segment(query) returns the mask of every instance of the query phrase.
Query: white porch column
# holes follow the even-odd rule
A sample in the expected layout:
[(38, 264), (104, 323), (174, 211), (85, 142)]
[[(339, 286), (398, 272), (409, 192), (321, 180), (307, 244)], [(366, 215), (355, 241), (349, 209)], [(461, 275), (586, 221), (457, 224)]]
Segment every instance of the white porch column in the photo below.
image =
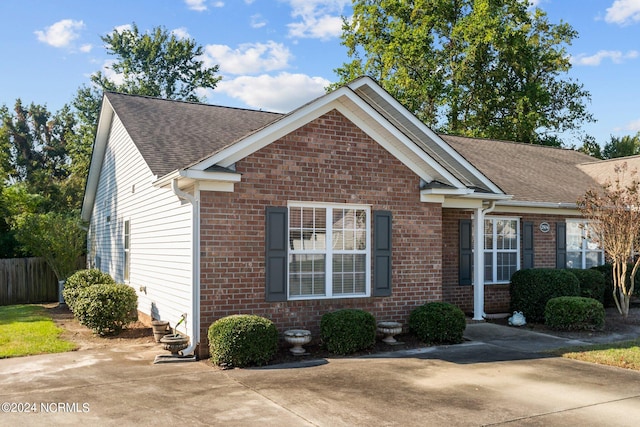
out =
[(477, 208), (474, 217), (474, 265), (473, 278), (474, 300), (474, 315), (473, 320), (483, 320), (485, 315), (484, 310), (484, 288), (485, 284), (484, 269), (484, 236), (485, 232), (484, 225), (485, 215), (491, 212), (495, 209), (495, 202), (491, 202), (488, 208)]
[(473, 320), (483, 320), (484, 310), (484, 225), (484, 212), (483, 208), (477, 208), (474, 217), (474, 265), (473, 278), (474, 300), (474, 315)]

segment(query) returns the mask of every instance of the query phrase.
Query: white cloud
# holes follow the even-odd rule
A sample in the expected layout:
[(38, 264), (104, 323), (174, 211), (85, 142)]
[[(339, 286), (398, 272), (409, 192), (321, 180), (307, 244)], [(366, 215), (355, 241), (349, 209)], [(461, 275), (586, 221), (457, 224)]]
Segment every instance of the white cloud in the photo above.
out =
[(207, 45), (204, 49), (203, 61), (206, 66), (210, 67), (216, 64), (220, 66), (220, 73), (225, 74), (239, 75), (242, 74), (256, 74), (265, 71), (271, 71), (283, 69), (289, 66), (289, 60), (293, 57), (288, 48), (282, 44), (272, 41), (265, 43), (253, 43), (240, 45), (237, 49), (233, 49), (225, 45)]
[(640, 0), (615, 0), (611, 7), (607, 8), (607, 12), (604, 20), (608, 23), (613, 23), (621, 25), (629, 24), (635, 22), (640, 22)]
[(301, 38), (312, 38), (327, 39), (339, 36), (342, 30), (342, 22), (341, 15), (344, 9), (352, 1), (348, 0), (287, 0), (292, 9), (291, 15), (295, 18), (299, 18), (300, 22), (294, 22), (288, 25), (290, 37)]
[(625, 53), (618, 51), (608, 51), (602, 50), (593, 55), (588, 56), (581, 54), (571, 58), (571, 62), (575, 65), (594, 66), (600, 65), (603, 60), (609, 58), (613, 63), (618, 64), (622, 63), (628, 59), (636, 59), (639, 55), (639, 51), (631, 50)]
[(260, 14), (256, 14), (251, 16), (251, 24), (250, 24), (252, 28), (260, 28), (265, 26), (267, 22)]
[(213, 7), (220, 8), (224, 7), (225, 3), (222, 1), (218, 1), (213, 3)]
[(115, 26), (113, 30), (119, 33), (123, 33), (125, 31), (131, 31), (132, 29), (132, 25), (130, 24), (123, 24), (125, 25)]
[(206, 0), (184, 0), (185, 4), (187, 5), (188, 9), (200, 12), (207, 10)]
[(216, 87), (215, 92), (220, 92), (230, 97), (240, 100), (250, 107), (270, 111), (287, 113), (324, 94), (325, 88), (331, 82), (321, 77), (312, 77), (302, 74), (292, 74), (284, 72), (274, 76), (267, 75), (253, 76), (243, 76), (230, 80), (221, 80)]
[(186, 28), (185, 27), (182, 27), (171, 30), (171, 34), (175, 35), (177, 39), (190, 39), (191, 37)]
[(79, 37), (79, 31), (85, 28), (83, 21), (76, 21), (69, 19), (66, 19), (59, 21), (48, 27), (43, 31), (38, 30), (34, 32), (37, 36), (38, 40), (42, 42), (58, 48), (69, 46), (71, 42)]
[(85, 44), (79, 47), (80, 51), (84, 53), (88, 53), (92, 51), (93, 45), (89, 44)]
[(111, 81), (118, 85), (124, 84), (124, 75), (120, 73), (116, 73), (112, 68), (112, 66), (115, 60), (105, 60), (101, 68), (101, 71), (105, 77), (106, 77)]
[(636, 120), (634, 120), (626, 124), (624, 128), (625, 130), (633, 132), (640, 132), (640, 118)]

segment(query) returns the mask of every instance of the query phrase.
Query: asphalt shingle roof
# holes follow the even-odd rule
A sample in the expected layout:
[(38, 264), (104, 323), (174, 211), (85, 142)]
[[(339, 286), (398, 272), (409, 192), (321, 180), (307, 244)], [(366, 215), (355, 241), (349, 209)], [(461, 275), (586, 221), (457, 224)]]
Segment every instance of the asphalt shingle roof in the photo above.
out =
[[(251, 110), (107, 92), (105, 95), (154, 174), (160, 177), (210, 156), (246, 136), (282, 118), (283, 114)], [(503, 141), (440, 135), (448, 144), (507, 194), (514, 196), (514, 200), (530, 202), (563, 203), (575, 203), (588, 189), (597, 187), (598, 183), (592, 177), (595, 166), (582, 168), (577, 165), (598, 162), (593, 158), (578, 151)]]
[(105, 95), (154, 174), (160, 177), (206, 157), (229, 145), (240, 138), (257, 130), (281, 118), (282, 114), (203, 104), (108, 92)]
[(439, 135), (450, 145), (491, 180), (507, 194), (514, 196), (514, 200), (530, 202), (565, 203), (575, 203), (589, 189), (598, 186), (597, 182), (588, 174), (579, 168), (579, 164), (597, 161), (592, 157), (573, 150), (494, 140), (461, 137), (446, 135)]

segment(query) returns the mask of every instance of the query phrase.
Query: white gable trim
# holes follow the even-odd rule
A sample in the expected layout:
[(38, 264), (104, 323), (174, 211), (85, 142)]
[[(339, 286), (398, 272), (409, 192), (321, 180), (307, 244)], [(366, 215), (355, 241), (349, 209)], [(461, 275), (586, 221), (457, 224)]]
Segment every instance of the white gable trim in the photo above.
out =
[(81, 213), (81, 217), (83, 221), (89, 221), (91, 217), (96, 195), (98, 185), (105, 155), (106, 148), (115, 112), (107, 97), (103, 95), (103, 97), (96, 135), (92, 152), (85, 190)]
[(365, 85), (374, 91), (383, 98), (406, 118), (425, 133), (436, 144), (444, 150), (483, 183), (493, 192), (499, 194), (504, 194), (502, 190), (498, 187), (486, 176), (448, 144), (444, 140), (404, 107), (393, 97), (388, 94), (380, 85), (376, 83), (369, 77), (361, 77), (348, 85), (355, 90)]

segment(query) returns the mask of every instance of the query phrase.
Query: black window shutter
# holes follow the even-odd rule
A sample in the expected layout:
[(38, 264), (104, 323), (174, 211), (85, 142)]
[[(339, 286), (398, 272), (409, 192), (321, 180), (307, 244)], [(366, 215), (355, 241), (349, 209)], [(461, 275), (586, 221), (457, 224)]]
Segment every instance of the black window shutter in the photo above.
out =
[(392, 215), (390, 211), (373, 211), (373, 233), (374, 245), (373, 249), (374, 265), (374, 274), (372, 296), (390, 296), (392, 292), (391, 276), (392, 270)]
[(566, 223), (562, 222), (558, 222), (556, 225), (556, 268), (560, 268), (562, 269), (566, 268), (567, 261), (566, 254)]
[(266, 280), (266, 288), (265, 297), (266, 301), (286, 301), (287, 297), (287, 261), (288, 255), (287, 232), (288, 212), (286, 207), (266, 207), (266, 230), (265, 234), (266, 252), (265, 272)]
[(534, 268), (534, 222), (523, 222), (523, 262), (522, 269)]
[(459, 223), (459, 285), (472, 285), (473, 259), (472, 227), (472, 221), (468, 219), (462, 219)]

